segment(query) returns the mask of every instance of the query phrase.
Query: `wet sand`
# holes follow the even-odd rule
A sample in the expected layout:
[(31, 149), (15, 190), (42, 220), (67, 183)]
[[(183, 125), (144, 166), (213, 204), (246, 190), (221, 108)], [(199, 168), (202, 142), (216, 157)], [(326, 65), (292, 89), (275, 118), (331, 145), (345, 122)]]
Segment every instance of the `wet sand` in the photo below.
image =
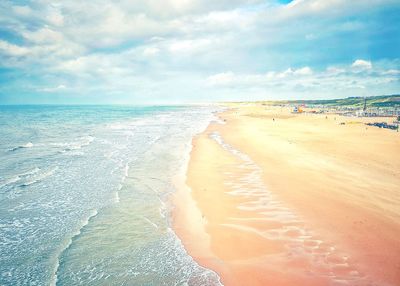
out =
[(236, 105), (219, 116), (225, 124), (212, 123), (206, 131), (194, 139), (186, 180), (187, 187), (183, 184), (178, 186), (179, 191), (174, 195), (174, 228), (191, 256), (202, 265), (216, 271), (225, 285), (400, 285), (400, 133), (390, 130), (367, 126), (354, 122), (361, 120), (334, 115), (293, 114), (285, 108), (256, 105)]

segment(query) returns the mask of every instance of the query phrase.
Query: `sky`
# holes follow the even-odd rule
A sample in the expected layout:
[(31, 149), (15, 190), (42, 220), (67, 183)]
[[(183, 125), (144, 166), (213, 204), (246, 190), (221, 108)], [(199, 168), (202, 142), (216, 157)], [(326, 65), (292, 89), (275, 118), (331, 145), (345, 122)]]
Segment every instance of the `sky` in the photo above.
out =
[(400, 94), (400, 0), (394, 0), (157, 0), (93, 0), (89, 1), (75, 0), (62, 1), (38, 0), (0, 0), (0, 104), (170, 104), (249, 100), (302, 99), (317, 99), (394, 94)]

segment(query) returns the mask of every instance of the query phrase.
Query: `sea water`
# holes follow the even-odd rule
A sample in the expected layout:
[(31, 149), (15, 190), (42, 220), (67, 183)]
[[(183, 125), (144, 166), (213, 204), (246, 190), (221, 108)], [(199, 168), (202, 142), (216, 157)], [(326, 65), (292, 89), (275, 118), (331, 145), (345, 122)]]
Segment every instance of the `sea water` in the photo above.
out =
[(0, 285), (220, 285), (219, 278), (215, 273), (198, 265), (187, 253), (171, 227), (171, 207), (168, 196), (175, 191), (171, 179), (184, 170), (190, 150), (192, 137), (203, 130), (213, 118), (214, 107), (147, 107), (97, 106), (1, 106), (0, 111)]

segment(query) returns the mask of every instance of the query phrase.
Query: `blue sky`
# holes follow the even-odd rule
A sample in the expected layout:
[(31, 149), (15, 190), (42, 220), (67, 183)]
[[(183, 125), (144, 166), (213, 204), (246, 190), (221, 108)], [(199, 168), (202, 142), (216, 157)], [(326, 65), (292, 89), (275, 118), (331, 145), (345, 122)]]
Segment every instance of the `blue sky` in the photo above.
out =
[(48, 0), (26, 1), (4, 1), (0, 1), (0, 104), (57, 103), (88, 103), (167, 104), (232, 100), (297, 99), (336, 98), (400, 93), (400, 4), (399, 0), (262, 0), (134, 0), (52, 1)]

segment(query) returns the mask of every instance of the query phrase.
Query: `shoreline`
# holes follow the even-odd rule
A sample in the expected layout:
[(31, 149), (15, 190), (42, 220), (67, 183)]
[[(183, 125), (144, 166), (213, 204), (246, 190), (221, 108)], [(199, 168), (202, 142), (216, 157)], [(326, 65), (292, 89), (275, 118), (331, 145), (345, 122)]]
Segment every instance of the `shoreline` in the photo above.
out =
[[(188, 186), (178, 185), (178, 190), (173, 196), (173, 228), (189, 253), (200, 265), (216, 272), (224, 285), (266, 285), (334, 285), (342, 281), (362, 285), (368, 282), (384, 285), (394, 285), (400, 281), (400, 276), (396, 271), (400, 265), (400, 260), (395, 255), (400, 249), (396, 235), (399, 230), (398, 194), (395, 187), (400, 181), (398, 171), (400, 166), (389, 152), (400, 145), (399, 137), (387, 130), (367, 129), (354, 125), (338, 126), (339, 120), (352, 120), (340, 116), (327, 120), (317, 115), (307, 116), (290, 114), (285, 110), (269, 107), (269, 111), (259, 105), (245, 106), (236, 105), (220, 114), (220, 119), (227, 122), (223, 125), (212, 122), (205, 131), (194, 137), (185, 181)], [(292, 215), (299, 221), (276, 219), (261, 213), (262, 205), (255, 205), (255, 198), (265, 197), (265, 193), (238, 193), (232, 196), (232, 187), (228, 183), (247, 174), (237, 166), (245, 164), (221, 147), (209, 135), (218, 132), (223, 140), (234, 149), (248, 156), (261, 171), (258, 185), (272, 194), (274, 203), (278, 207), (273, 210), (281, 215)], [(271, 231), (286, 229), (289, 238), (271, 237)], [(256, 189), (251, 180), (242, 184), (241, 188)], [(289, 245), (300, 239), (302, 234), (302, 244), (290, 249)], [(370, 151), (382, 146), (386, 147), (377, 155)], [(348, 147), (347, 138), (356, 142)], [(246, 205), (253, 208), (244, 211), (242, 207)], [(334, 136), (333, 142), (325, 140), (330, 136)], [(383, 142), (376, 141), (383, 136)], [(352, 133), (363, 137), (354, 137)]]

